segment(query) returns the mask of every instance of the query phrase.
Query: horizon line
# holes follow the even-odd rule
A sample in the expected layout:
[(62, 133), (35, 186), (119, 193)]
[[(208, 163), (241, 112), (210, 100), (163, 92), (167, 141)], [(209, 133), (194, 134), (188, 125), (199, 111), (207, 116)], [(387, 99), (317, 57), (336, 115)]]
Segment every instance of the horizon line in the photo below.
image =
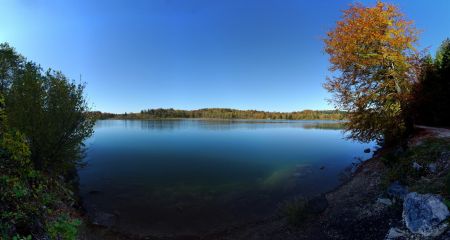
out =
[(132, 111), (128, 112), (127, 111), (123, 112), (110, 112), (98, 110), (92, 110), (87, 112), (96, 112), (112, 114), (140, 114), (142, 110), (143, 111), (150, 110), (165, 110), (186, 111), (195, 111), (213, 109), (241, 111), (253, 111), (271, 113), (293, 113), (309, 111), (317, 112), (322, 111), (332, 111), (345, 112), (345, 111), (337, 109), (306, 109), (290, 111), (272, 111), (268, 110), (246, 109), (230, 108), (226, 107), (208, 107), (193, 109), (184, 109), (170, 108), (159, 107), (155, 108), (149, 108), (140, 110), (136, 112)]

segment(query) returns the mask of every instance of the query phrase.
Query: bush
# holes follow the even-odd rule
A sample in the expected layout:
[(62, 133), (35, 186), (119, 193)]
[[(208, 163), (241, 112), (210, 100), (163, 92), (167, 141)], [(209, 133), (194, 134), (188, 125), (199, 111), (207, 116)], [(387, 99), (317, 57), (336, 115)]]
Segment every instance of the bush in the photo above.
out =
[(27, 60), (7, 44), (0, 44), (0, 91), (6, 99), (5, 111), (8, 117), (10, 127), (18, 130), (25, 135), (31, 151), (31, 159), (36, 169), (48, 172), (57, 175), (63, 175), (74, 168), (82, 157), (83, 149), (83, 141), (92, 134), (94, 121), (88, 113), (89, 108), (84, 95), (84, 85), (71, 81), (59, 71), (49, 70), (45, 71), (37, 64)]
[[(427, 168), (428, 164), (437, 162), (440, 158), (442, 153), (448, 151), (450, 148), (450, 140), (446, 139), (430, 139), (418, 146), (411, 148), (404, 152), (398, 155), (390, 154), (386, 154), (381, 160), (389, 166), (388, 176), (390, 181), (400, 181), (406, 184), (413, 183), (430, 172)], [(414, 163), (418, 164), (420, 168), (416, 170), (413, 166)]]
[[(6, 118), (3, 111), (3, 102), (0, 96), (0, 239), (30, 239), (31, 236), (44, 238), (48, 235), (43, 226), (53, 226), (53, 219), (57, 219), (62, 215), (69, 216), (71, 211), (70, 208), (74, 201), (72, 193), (64, 182), (58, 178), (54, 178), (39, 171), (34, 169), (33, 163), (30, 159), (30, 151), (23, 135), (15, 131), (11, 131), (6, 123)], [(61, 230), (67, 236), (72, 236), (77, 233), (72, 229), (61, 229), (53, 227), (54, 232)], [(71, 226), (76, 227), (76, 222), (72, 222)], [(72, 238), (62, 238), (65, 239), (74, 239)]]
[(52, 222), (48, 223), (47, 229), (49, 236), (53, 239), (60, 239), (69, 240), (76, 239), (78, 231), (78, 228), (81, 223), (81, 221), (77, 219), (73, 219), (66, 215), (63, 215), (58, 218)]

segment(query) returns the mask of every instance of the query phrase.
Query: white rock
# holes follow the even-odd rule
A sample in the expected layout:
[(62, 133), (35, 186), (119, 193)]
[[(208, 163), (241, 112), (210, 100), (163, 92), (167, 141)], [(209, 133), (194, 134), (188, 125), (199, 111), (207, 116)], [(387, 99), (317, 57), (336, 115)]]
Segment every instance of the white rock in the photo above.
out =
[(406, 227), (413, 233), (419, 234), (423, 236), (438, 236), (447, 228), (448, 224), (444, 222), (450, 215), (450, 213), (446, 205), (441, 200), (440, 196), (431, 194), (420, 194), (413, 192), (406, 195), (403, 205), (403, 219), (406, 224)]

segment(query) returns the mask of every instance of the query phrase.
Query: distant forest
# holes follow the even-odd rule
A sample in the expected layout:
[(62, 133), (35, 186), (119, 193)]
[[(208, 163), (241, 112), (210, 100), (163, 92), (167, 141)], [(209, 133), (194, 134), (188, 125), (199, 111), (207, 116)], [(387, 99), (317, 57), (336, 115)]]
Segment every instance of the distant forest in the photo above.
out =
[(341, 120), (345, 118), (346, 113), (342, 111), (332, 110), (308, 110), (293, 112), (271, 112), (252, 110), (240, 110), (224, 108), (209, 108), (194, 110), (188, 110), (164, 109), (161, 108), (157, 109), (153, 109), (143, 110), (139, 113), (131, 113), (117, 114), (97, 112), (90, 112), (96, 119), (157, 119), (180, 118), (193, 118), (216, 119), (271, 119), (294, 120)]

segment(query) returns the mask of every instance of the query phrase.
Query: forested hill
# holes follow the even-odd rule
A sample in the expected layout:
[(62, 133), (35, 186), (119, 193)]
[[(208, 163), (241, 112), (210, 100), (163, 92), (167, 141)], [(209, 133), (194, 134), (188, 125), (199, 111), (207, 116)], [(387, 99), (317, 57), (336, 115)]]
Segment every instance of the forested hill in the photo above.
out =
[(116, 114), (96, 112), (90, 112), (99, 119), (156, 119), (179, 118), (194, 118), (217, 119), (274, 119), (297, 120), (341, 120), (345, 118), (346, 113), (341, 111), (331, 110), (308, 110), (293, 112), (271, 112), (252, 110), (240, 110), (224, 108), (209, 108), (194, 110), (188, 110), (164, 109), (158, 108), (160, 109), (153, 109), (143, 110), (139, 113), (132, 113)]

